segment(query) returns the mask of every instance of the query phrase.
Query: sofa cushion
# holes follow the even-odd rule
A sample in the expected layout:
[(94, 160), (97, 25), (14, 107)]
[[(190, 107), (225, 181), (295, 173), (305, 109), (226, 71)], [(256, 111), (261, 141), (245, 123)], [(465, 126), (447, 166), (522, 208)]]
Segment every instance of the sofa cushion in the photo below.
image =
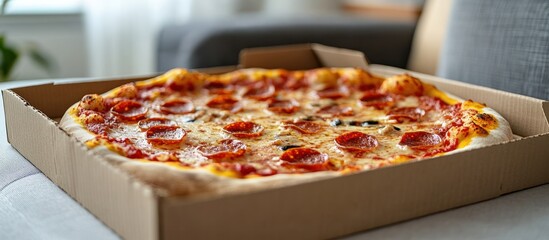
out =
[(174, 25), (164, 27), (159, 35), (157, 51), (157, 70), (164, 71), (176, 67), (196, 68), (218, 66), (233, 65), (237, 64), (240, 50), (245, 48), (308, 43), (315, 43), (357, 50), (364, 52), (371, 62), (399, 67), (406, 67), (415, 25), (415, 22), (379, 20), (341, 16), (316, 18), (309, 17), (293, 18), (270, 18), (254, 15), (231, 18), (223, 22), (217, 21), (201, 21), (193, 22), (183, 25)]
[(544, 99), (549, 99), (549, 1), (543, 0), (525, 0), (521, 1), (509, 0), (454, 0), (454, 2), (445, 45), (442, 52), (438, 75), (444, 77)]

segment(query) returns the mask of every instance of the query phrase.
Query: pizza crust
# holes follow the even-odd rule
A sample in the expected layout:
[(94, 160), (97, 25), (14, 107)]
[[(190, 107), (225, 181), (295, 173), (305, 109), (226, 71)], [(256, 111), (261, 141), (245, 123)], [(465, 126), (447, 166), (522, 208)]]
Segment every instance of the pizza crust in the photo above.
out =
[(448, 153), (455, 153), (472, 149), (474, 149), (504, 142), (509, 141), (515, 138), (513, 133), (512, 133), (510, 125), (506, 119), (494, 110), (487, 107), (481, 109), (481, 113), (486, 113), (491, 115), (496, 118), (498, 124), (495, 129), (488, 130), (489, 133), (485, 136), (475, 136), (471, 138), (471, 142), (467, 145), (463, 147)]

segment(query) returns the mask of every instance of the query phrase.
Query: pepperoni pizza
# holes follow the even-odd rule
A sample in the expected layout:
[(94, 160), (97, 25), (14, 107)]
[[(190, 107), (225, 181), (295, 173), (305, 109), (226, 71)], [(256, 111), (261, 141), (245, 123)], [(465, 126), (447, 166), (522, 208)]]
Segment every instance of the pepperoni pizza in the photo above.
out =
[(217, 75), (211, 75), (179, 69), (172, 70), (156, 78), (123, 85), (101, 95), (91, 94), (85, 96), (68, 110), (60, 123), (61, 127), (87, 145), (89, 149), (139, 179), (155, 187), (157, 191), (172, 195), (196, 196), (240, 192), (286, 185), (373, 169), (446, 154), (509, 140), (513, 137), (508, 123), (498, 113), (482, 104), (469, 100), (464, 101), (441, 91), (435, 87), (407, 74), (385, 78), (373, 75), (363, 69), (347, 68), (322, 68), (302, 71), (255, 69), (244, 69)]

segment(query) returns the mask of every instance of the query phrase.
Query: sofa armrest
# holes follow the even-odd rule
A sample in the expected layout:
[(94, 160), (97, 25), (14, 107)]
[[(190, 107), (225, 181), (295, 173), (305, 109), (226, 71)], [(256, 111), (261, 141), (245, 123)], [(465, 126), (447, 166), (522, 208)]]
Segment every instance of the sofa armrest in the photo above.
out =
[(176, 67), (194, 68), (233, 65), (237, 64), (240, 50), (246, 48), (305, 43), (318, 43), (331, 46), (358, 50), (364, 52), (371, 63), (381, 64), (399, 67), (406, 67), (407, 62), (416, 23), (400, 21), (384, 21), (361, 18), (335, 17), (317, 19), (313, 18), (300, 20), (292, 19), (269, 19), (256, 16), (246, 16), (223, 22), (198, 22), (181, 25), (165, 26), (159, 36), (157, 50), (157, 70), (164, 71)]

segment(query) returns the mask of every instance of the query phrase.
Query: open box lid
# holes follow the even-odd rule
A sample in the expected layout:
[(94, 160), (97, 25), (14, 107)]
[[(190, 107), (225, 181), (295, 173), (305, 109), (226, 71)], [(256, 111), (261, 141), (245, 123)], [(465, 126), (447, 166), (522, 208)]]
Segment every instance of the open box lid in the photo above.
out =
[(301, 44), (299, 45), (291, 45), (268, 47), (253, 48), (245, 49), (240, 52), (240, 67), (245, 68), (282, 68), (290, 70), (303, 70), (321, 67), (355, 67), (364, 69), (368, 67), (368, 62), (365, 56), (362, 52), (353, 50), (338, 48), (317, 44)]

